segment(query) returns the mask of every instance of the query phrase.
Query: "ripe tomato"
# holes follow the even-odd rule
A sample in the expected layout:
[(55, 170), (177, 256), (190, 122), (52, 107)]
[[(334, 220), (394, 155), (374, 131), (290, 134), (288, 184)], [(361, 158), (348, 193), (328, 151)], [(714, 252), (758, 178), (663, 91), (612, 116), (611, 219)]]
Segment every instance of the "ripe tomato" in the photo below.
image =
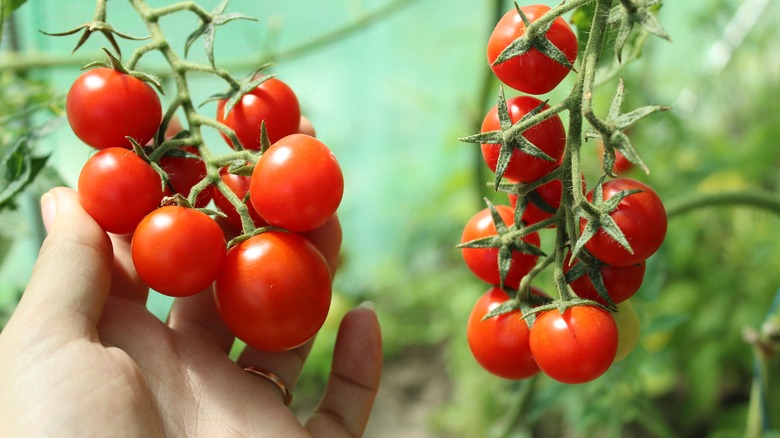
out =
[(119, 234), (130, 234), (147, 214), (159, 206), (163, 196), (160, 176), (154, 171), (150, 165), (130, 150), (122, 148), (107, 148), (92, 156), (84, 165), (78, 178), (78, 189), (80, 202), (86, 212), (107, 232)]
[(640, 335), (640, 320), (637, 312), (630, 300), (617, 304), (618, 311), (611, 314), (617, 325), (618, 335), (619, 340), (617, 351), (614, 362), (618, 362), (626, 358), (635, 348), (638, 342)]
[(556, 310), (547, 311), (538, 315), (531, 329), (529, 340), (531, 352), (541, 370), (555, 380), (569, 384), (585, 383), (594, 380), (603, 374), (614, 361), (618, 345), (618, 336), (617, 325), (609, 312), (597, 307), (585, 306), (576, 306), (566, 309), (563, 314)]
[[(531, 182), (545, 175), (560, 165), (566, 143), (566, 134), (564, 126), (557, 114), (526, 130), (521, 134), (530, 142), (556, 161), (549, 161), (529, 155), (519, 150), (514, 150), (504, 175), (505, 177), (518, 182)], [(542, 101), (530, 96), (517, 96), (507, 100), (506, 104), (513, 124), (540, 105)], [(481, 144), (483, 158), (490, 169), (495, 172), (497, 166), (501, 145), (497, 144)], [(500, 130), (500, 124), (496, 105), (486, 114), (481, 127), (481, 133)]]
[(520, 319), (522, 313), (517, 310), (484, 320), (481, 319), (491, 311), (509, 299), (508, 295), (499, 288), (493, 287), (480, 297), (475, 304), (469, 317), (467, 325), (467, 338), (469, 346), (474, 357), (483, 368), (493, 374), (506, 379), (524, 379), (539, 372), (539, 368), (531, 354), (529, 343), (529, 329), (525, 320)]
[(238, 244), (229, 250), (215, 284), (215, 298), (218, 310), (225, 323), (236, 336), (250, 346), (265, 351), (280, 351), (292, 349), (304, 343), (315, 335), (327, 317), (331, 296), (331, 283), (330, 272), (323, 256), (308, 240), (299, 234), (276, 231), (268, 231), (254, 236)]
[[(212, 186), (212, 194), (215, 206), (226, 215), (226, 220), (229, 225), (237, 231), (242, 230), (242, 225), (240, 217), (233, 205), (216, 187)], [(243, 200), (246, 196), (249, 190), (250, 184), (250, 177), (233, 174), (229, 173), (227, 168), (220, 169), (220, 176), (222, 180), (238, 198)], [(258, 214), (250, 202), (246, 202), (249, 214), (257, 228), (268, 225)]]
[[(552, 217), (555, 211), (559, 208), (562, 194), (562, 184), (560, 179), (555, 179), (540, 186), (532, 191), (544, 204), (540, 205), (536, 204), (533, 199), (530, 199), (521, 218), (528, 224), (533, 224)], [(512, 208), (516, 208), (518, 196), (510, 194), (508, 197)], [(584, 193), (586, 189), (586, 184), (584, 175), (582, 175), (582, 192)], [(547, 208), (551, 208), (553, 212), (546, 211)], [(545, 204), (544, 208), (541, 206)]]
[[(192, 187), (206, 177), (206, 165), (202, 160), (195, 158), (166, 155), (160, 159), (159, 163), (163, 170), (168, 174), (169, 180), (169, 184), (175, 191), (185, 197), (188, 197)], [(210, 202), (212, 195), (211, 190), (202, 190), (198, 196), (195, 203), (195, 208), (204, 208)], [(193, 147), (184, 147), (183, 150), (193, 154), (198, 155), (197, 149)]]
[[(297, 132), (301, 117), (298, 99), (293, 91), (287, 84), (276, 78), (270, 78), (242, 97), (242, 98), (225, 117), (224, 112), (225, 100), (220, 100), (217, 105), (217, 120), (233, 130), (244, 148), (254, 150), (260, 150), (261, 125), (264, 120), (270, 142), (273, 143), (286, 136)], [(232, 142), (223, 135), (223, 139), (233, 148)]]
[[(657, 251), (663, 242), (667, 229), (667, 219), (664, 206), (658, 195), (647, 185), (634, 179), (621, 177), (610, 180), (603, 183), (603, 194), (605, 200), (622, 191), (638, 189), (643, 191), (622, 198), (616, 210), (609, 214), (621, 230), (634, 253), (629, 252), (601, 229), (585, 244), (585, 248), (598, 259), (609, 265), (622, 266), (636, 265), (641, 263)], [(580, 222), (581, 232), (585, 228), (587, 221), (583, 218)], [(593, 190), (586, 196), (590, 202), (593, 198)]]
[[(511, 58), (497, 65), (492, 64), (507, 46), (525, 33), (526, 27), (517, 11), (513, 8), (509, 11), (499, 20), (488, 41), (487, 50), (487, 58), (496, 77), (505, 84), (519, 91), (530, 94), (541, 94), (549, 92), (559, 84), (568, 73), (569, 69), (553, 60), (544, 54), (533, 48), (524, 54)], [(572, 65), (577, 57), (578, 45), (576, 36), (565, 20), (560, 17), (555, 19), (546, 34), (547, 38), (563, 53)], [(545, 5), (529, 5), (520, 8), (532, 23), (545, 14), (551, 8)]]
[(147, 83), (130, 75), (108, 68), (96, 68), (82, 73), (72, 85), (67, 96), (66, 105), (67, 118), (72, 129), (78, 138), (88, 145), (97, 149), (113, 147), (132, 148), (131, 143), (124, 137), (129, 136), (133, 138), (141, 145), (145, 145), (154, 135), (160, 124), (162, 113), (160, 100), (154, 89)]
[(275, 143), (259, 158), (252, 175), (250, 185), (250, 199), (255, 209), (264, 220), (272, 225), (296, 232), (308, 231), (323, 225), (336, 211), (343, 195), (344, 183), (342, 172), (336, 157), (327, 146), (315, 138), (304, 134), (293, 134), (282, 139)]
[[(614, 304), (618, 304), (628, 299), (638, 291), (643, 281), (646, 268), (646, 264), (644, 261), (634, 265), (622, 266), (604, 265), (600, 268), (601, 276), (605, 287)], [(591, 300), (607, 305), (606, 301), (599, 295), (590, 278), (585, 274), (570, 283), (571, 288), (579, 297)], [(569, 264), (567, 255), (564, 265), (564, 271), (567, 272), (575, 265), (580, 262), (576, 259), (573, 263)]]
[(326, 260), (331, 272), (331, 277), (334, 277), (339, 265), (340, 259), (340, 252), (342, 241), (342, 228), (337, 214), (335, 214), (321, 226), (309, 231), (300, 233), (305, 237), (319, 250)]
[[(500, 276), (498, 266), (499, 248), (461, 248), (462, 255), (466, 264), (475, 276), (491, 285), (496, 286), (500, 284)], [(497, 235), (497, 231), (489, 209), (485, 208), (476, 214), (469, 220), (464, 228), (461, 238), (461, 244), (480, 238)], [(512, 262), (503, 286), (516, 289), (522, 279), (536, 264), (538, 257), (534, 255), (513, 250)], [(514, 221), (514, 210), (507, 206), (497, 205), (496, 209), (503, 220), (509, 227)], [(541, 242), (538, 233), (534, 232), (524, 236), (522, 240), (530, 244), (538, 247)]]
[(194, 209), (177, 206), (165, 206), (153, 211), (140, 222), (133, 235), (131, 246), (132, 259), (137, 272), (144, 283), (151, 288), (166, 295), (177, 297), (193, 295), (207, 288), (217, 277), (226, 253), (226, 243), (221, 229), (214, 220), (205, 214)]

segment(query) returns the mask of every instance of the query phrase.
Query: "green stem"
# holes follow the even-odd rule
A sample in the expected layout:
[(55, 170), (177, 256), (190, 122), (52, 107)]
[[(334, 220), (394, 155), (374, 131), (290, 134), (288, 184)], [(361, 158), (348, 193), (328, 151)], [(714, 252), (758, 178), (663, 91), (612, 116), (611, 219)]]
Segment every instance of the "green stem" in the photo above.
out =
[(780, 215), (780, 197), (773, 193), (749, 191), (737, 191), (733, 192), (726, 192), (706, 194), (699, 194), (668, 202), (666, 208), (668, 219), (702, 208), (722, 206), (742, 206), (751, 207), (768, 211)]

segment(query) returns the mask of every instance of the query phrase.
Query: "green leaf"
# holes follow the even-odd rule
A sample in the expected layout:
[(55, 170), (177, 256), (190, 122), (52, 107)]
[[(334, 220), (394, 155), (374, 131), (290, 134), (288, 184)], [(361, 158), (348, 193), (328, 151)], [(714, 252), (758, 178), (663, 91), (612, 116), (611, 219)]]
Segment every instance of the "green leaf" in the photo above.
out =
[(7, 152), (0, 161), (0, 210), (11, 205), (13, 198), (32, 182), (37, 174), (42, 170), (46, 163), (48, 156), (33, 156), (30, 150), (27, 137), (22, 137)]
[(27, 1), (25, 0), (0, 0), (0, 17), (0, 43), (2, 42), (2, 38), (4, 31), (4, 24), (7, 18), (17, 9)]

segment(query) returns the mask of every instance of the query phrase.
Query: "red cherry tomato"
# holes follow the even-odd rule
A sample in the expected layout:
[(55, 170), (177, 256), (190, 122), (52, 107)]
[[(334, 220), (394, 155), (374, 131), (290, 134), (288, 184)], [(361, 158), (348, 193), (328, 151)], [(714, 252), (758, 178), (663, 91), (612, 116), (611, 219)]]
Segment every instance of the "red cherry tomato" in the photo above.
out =
[(313, 337), (321, 327), (328, 313), (331, 296), (331, 276), (326, 262), (322, 255), (308, 240), (299, 234), (276, 231), (271, 231), (256, 235), (238, 244), (229, 250), (215, 284), (215, 297), (218, 310), (225, 323), (237, 337), (252, 347), (266, 351), (281, 351), (291, 349), (301, 345)]
[[(299, 103), (295, 94), (289, 86), (277, 78), (270, 78), (242, 97), (242, 98), (225, 117), (224, 112), (225, 100), (220, 100), (217, 105), (217, 120), (233, 130), (244, 148), (255, 150), (261, 149), (261, 125), (264, 121), (270, 142), (273, 143), (286, 136), (297, 132), (301, 117)], [(228, 144), (233, 147), (231, 141), (223, 135)]]
[(482, 367), (493, 374), (506, 379), (522, 379), (532, 376), (540, 371), (531, 353), (529, 343), (529, 329), (525, 320), (520, 319), (521, 311), (513, 311), (482, 321), (484, 316), (509, 299), (508, 295), (500, 289), (494, 287), (481, 296), (475, 304), (469, 317), (467, 327), (467, 339), (473, 356)]
[[(500, 285), (500, 276), (498, 266), (499, 248), (461, 248), (462, 254), (465, 262), (474, 275), (491, 285)], [(485, 208), (472, 217), (465, 226), (461, 237), (461, 244), (484, 237), (498, 235), (489, 209)], [(503, 286), (516, 289), (522, 278), (533, 268), (538, 258), (537, 256), (513, 250), (511, 265)], [(510, 207), (497, 204), (496, 209), (503, 220), (509, 227), (514, 221), (514, 212)], [(538, 247), (541, 242), (538, 233), (534, 232), (524, 236), (522, 240)]]
[[(519, 91), (530, 94), (541, 94), (549, 92), (557, 86), (569, 72), (568, 68), (533, 48), (524, 54), (514, 57), (495, 65), (493, 63), (507, 46), (525, 33), (526, 27), (516, 9), (512, 8), (499, 20), (488, 41), (487, 50), (487, 58), (496, 77), (505, 84)], [(557, 17), (545, 35), (558, 48), (563, 52), (569, 62), (573, 64), (576, 58), (578, 49), (577, 39), (573, 31), (563, 18)], [(520, 8), (533, 23), (551, 9), (545, 5), (529, 5)]]
[[(241, 219), (232, 203), (214, 186), (212, 186), (212, 194), (215, 206), (226, 215), (226, 221), (235, 231), (242, 231), (242, 226)], [(233, 174), (229, 173), (227, 168), (220, 169), (220, 176), (222, 180), (227, 186), (239, 199), (244, 200), (250, 188), (250, 177)], [(250, 202), (245, 202), (250, 216), (253, 220), (255, 227), (262, 227), (268, 225), (258, 214)]]
[(163, 195), (161, 179), (151, 166), (132, 151), (124, 148), (107, 148), (92, 156), (84, 165), (78, 178), (78, 189), (80, 202), (86, 212), (107, 232), (119, 234), (130, 234), (145, 216), (160, 205)]
[[(646, 268), (646, 263), (642, 262), (636, 265), (622, 266), (603, 265), (600, 269), (602, 279), (605, 287), (614, 304), (618, 304), (628, 299), (638, 291), (643, 281)], [(585, 274), (570, 283), (571, 288), (579, 297), (591, 300), (607, 305), (606, 301), (599, 295), (589, 276)], [(564, 266), (564, 271), (567, 272), (575, 265), (580, 262), (577, 260), (571, 264), (568, 263), (568, 254)]]
[(618, 343), (618, 333), (616, 324), (609, 312), (596, 307), (586, 306), (576, 306), (566, 309), (563, 314), (556, 310), (547, 311), (538, 315), (531, 329), (529, 340), (531, 352), (541, 370), (555, 380), (569, 384), (585, 383), (593, 380), (605, 373), (615, 359)]
[(292, 134), (273, 144), (259, 159), (252, 174), (250, 186), (250, 199), (256, 211), (269, 224), (292, 231), (299, 232), (309, 231), (322, 225), (335, 214), (343, 195), (344, 181), (340, 166), (334, 155), (327, 146), (315, 138), (304, 134)]
[[(664, 206), (658, 195), (648, 185), (636, 180), (622, 177), (603, 182), (603, 191), (604, 199), (609, 199), (614, 195), (622, 191), (638, 189), (643, 191), (622, 198), (616, 210), (609, 214), (622, 231), (634, 253), (629, 252), (610, 236), (600, 229), (584, 246), (595, 257), (607, 264), (618, 266), (627, 266), (640, 264), (658, 250), (663, 242), (667, 229), (667, 219)], [(583, 218), (580, 223), (581, 232), (585, 228), (587, 221)], [(593, 190), (586, 196), (590, 202), (593, 198)]]
[[(173, 188), (175, 192), (185, 197), (188, 197), (192, 187), (206, 177), (206, 166), (204, 162), (197, 158), (185, 157), (169, 155), (165, 155), (160, 159), (159, 163), (163, 170), (168, 174), (169, 180), (169, 185)], [(194, 205), (197, 209), (206, 207), (212, 198), (212, 191), (207, 189), (200, 192)], [(184, 147), (183, 150), (193, 154), (198, 155), (197, 149), (193, 147)]]
[(134, 232), (131, 245), (132, 259), (137, 272), (144, 283), (151, 288), (166, 295), (177, 297), (189, 296), (200, 292), (213, 283), (220, 271), (226, 252), (226, 245), (222, 231), (215, 221), (205, 214), (194, 209), (177, 206), (165, 206), (153, 211), (142, 220)]
[(125, 137), (132, 137), (141, 145), (145, 145), (154, 135), (159, 127), (162, 114), (160, 99), (154, 89), (147, 83), (130, 75), (108, 68), (96, 68), (82, 73), (71, 86), (66, 101), (67, 118), (72, 129), (79, 139), (88, 145), (97, 149), (105, 149), (111, 147), (132, 148), (131, 144)]
[[(516, 149), (513, 152), (504, 175), (505, 177), (518, 182), (531, 182), (545, 175), (555, 169), (561, 162), (566, 143), (566, 130), (557, 114), (532, 127), (523, 132), (522, 136), (553, 159), (555, 161), (547, 161), (541, 158), (537, 158)], [(511, 121), (515, 123), (543, 102), (531, 96), (517, 96), (506, 101)], [(481, 144), (483, 158), (490, 169), (495, 172), (497, 166), (501, 144)], [(481, 127), (481, 132), (487, 132), (501, 130), (496, 105), (486, 114)]]

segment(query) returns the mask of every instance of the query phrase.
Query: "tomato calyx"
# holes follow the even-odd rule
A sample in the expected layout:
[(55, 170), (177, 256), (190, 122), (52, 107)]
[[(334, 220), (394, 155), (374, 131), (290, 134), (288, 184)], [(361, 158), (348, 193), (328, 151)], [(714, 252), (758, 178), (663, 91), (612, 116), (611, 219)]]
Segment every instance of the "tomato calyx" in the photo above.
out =
[(515, 311), (519, 311), (523, 320), (527, 322), (529, 329), (533, 324), (536, 313), (535, 309), (547, 306), (552, 303), (552, 299), (542, 292), (537, 289), (532, 287), (525, 294), (520, 290), (514, 290), (510, 288), (503, 289), (511, 298), (497, 306), (488, 312), (482, 317), (482, 321)]
[[(499, 130), (484, 132), (459, 139), (463, 142), (482, 144), (494, 144), (501, 145), (495, 172), (495, 187), (500, 184), (515, 150), (518, 150), (530, 156), (554, 163), (556, 160), (524, 137), (521, 133), (542, 121), (528, 122), (532, 119), (536, 119), (541, 113), (546, 112), (547, 102), (543, 101), (535, 108), (524, 115), (513, 125), (504, 92), (503, 85), (499, 90), (499, 96), (497, 102), (497, 110), (500, 126)], [(523, 127), (521, 132), (518, 126)], [(555, 115), (550, 112), (550, 116)]]
[(74, 53), (96, 32), (100, 32), (109, 42), (115, 51), (121, 56), (121, 50), (115, 38), (115, 36), (128, 40), (137, 41), (145, 40), (151, 38), (151, 36), (141, 37), (136, 37), (117, 31), (105, 21), (107, 17), (105, 5), (101, 9), (101, 4), (99, 1), (92, 21), (88, 22), (69, 30), (63, 32), (51, 33), (41, 31), (41, 33), (50, 36), (68, 36), (83, 31), (82, 35), (72, 51)]
[(253, 21), (259, 21), (255, 18), (245, 14), (233, 12), (231, 13), (223, 13), (229, 2), (222, 2), (209, 14), (203, 15), (197, 14), (201, 21), (201, 25), (189, 35), (185, 43), (184, 52), (186, 57), (190, 47), (199, 37), (204, 36), (204, 49), (208, 59), (212, 68), (217, 69), (214, 59), (214, 43), (216, 27), (237, 19)]
[(632, 194), (641, 193), (641, 189), (625, 190), (616, 193), (608, 199), (604, 200), (603, 187), (605, 176), (601, 176), (593, 191), (593, 202), (583, 201), (574, 208), (574, 216), (579, 219), (585, 219), (587, 223), (572, 249), (571, 258), (578, 258), (584, 245), (601, 230), (613, 239), (622, 247), (631, 254), (635, 253), (624, 234), (610, 214), (617, 209), (621, 201)]
[(120, 73), (126, 74), (153, 85), (158, 92), (162, 95), (166, 95), (161, 83), (155, 76), (141, 71), (133, 70), (126, 68), (122, 63), (115, 55), (105, 48), (101, 49), (106, 53), (109, 61), (95, 61), (87, 64), (80, 70), (87, 70), (96, 67), (103, 67), (112, 69)]
[[(567, 285), (586, 275), (592, 283), (600, 298), (606, 302), (606, 306), (600, 303), (604, 308), (613, 312), (617, 311), (616, 304), (610, 295), (606, 287), (602, 274), (601, 268), (607, 265), (594, 257), (586, 250), (582, 249), (578, 255), (577, 261), (572, 261), (568, 254), (564, 261), (565, 267), (564, 277)], [(566, 270), (570, 265), (570, 269)]]
[(627, 0), (620, 0), (622, 7), (616, 7), (610, 12), (609, 21), (610, 24), (620, 23), (616, 37), (614, 50), (619, 63), (622, 63), (622, 51), (635, 24), (639, 24), (643, 29), (650, 33), (667, 41), (671, 41), (670, 37), (663, 28), (655, 15), (650, 12), (652, 7), (654, 7), (660, 2), (656, 1), (635, 2)]
[(603, 156), (603, 170), (606, 175), (615, 177), (613, 170), (616, 159), (616, 152), (620, 152), (628, 161), (649, 174), (648, 168), (636, 151), (625, 132), (633, 127), (640, 120), (654, 113), (668, 110), (672, 108), (667, 106), (650, 105), (638, 108), (627, 113), (621, 113), (621, 106), (624, 99), (624, 84), (621, 78), (618, 84), (616, 93), (611, 104), (606, 120), (599, 120), (591, 111), (585, 114), (594, 129), (586, 132), (586, 137), (591, 138), (601, 137), (604, 149)]
[(512, 266), (513, 260), (513, 252), (518, 252), (528, 254), (535, 256), (545, 256), (544, 252), (538, 247), (521, 238), (527, 235), (534, 231), (526, 229), (522, 221), (518, 221), (517, 214), (515, 217), (515, 223), (508, 227), (504, 222), (500, 214), (493, 203), (486, 199), (484, 199), (490, 211), (491, 217), (496, 230), (497, 234), (476, 239), (459, 244), (456, 248), (474, 248), (478, 249), (493, 248), (498, 248), (498, 267), (500, 282), (499, 287), (503, 288), (508, 274)]
[(268, 63), (259, 67), (255, 71), (233, 84), (229, 90), (222, 93), (218, 93), (208, 97), (200, 106), (213, 101), (226, 100), (223, 115), (225, 118), (238, 102), (247, 94), (251, 92), (261, 84), (275, 77), (277, 75), (269, 74), (261, 74), (261, 71), (269, 67), (272, 64)]
[(492, 64), (497, 65), (535, 49), (546, 56), (570, 70), (576, 71), (573, 65), (562, 51), (548, 39), (546, 35), (558, 15), (547, 13), (533, 23), (515, 1), (514, 5), (525, 26), (525, 30), (523, 34), (507, 46), (498, 56)]

